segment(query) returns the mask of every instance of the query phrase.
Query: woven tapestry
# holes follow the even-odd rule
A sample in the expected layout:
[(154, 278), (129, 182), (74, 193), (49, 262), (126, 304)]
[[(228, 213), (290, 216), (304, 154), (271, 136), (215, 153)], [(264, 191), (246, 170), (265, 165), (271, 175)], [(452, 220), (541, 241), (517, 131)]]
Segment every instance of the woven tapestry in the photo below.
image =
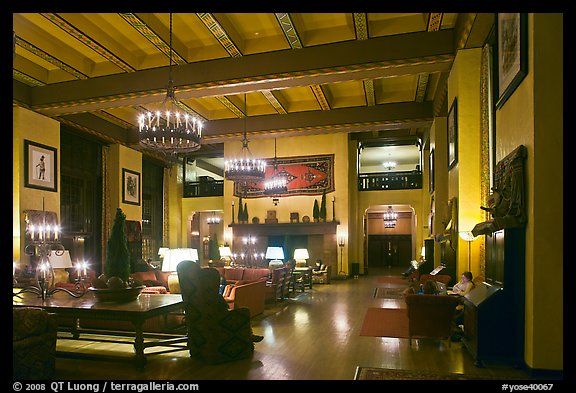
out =
[(327, 193), (334, 191), (334, 154), (328, 155), (306, 156), (282, 158), (280, 157), (276, 158), (277, 166), (276, 170), (274, 167), (273, 159), (267, 159), (267, 166), (264, 180), (242, 184), (235, 182), (234, 187), (234, 196), (248, 198), (271, 197), (264, 193), (264, 183), (275, 176), (281, 176), (287, 179), (287, 192), (282, 196), (309, 195), (316, 195), (321, 194), (325, 191)]

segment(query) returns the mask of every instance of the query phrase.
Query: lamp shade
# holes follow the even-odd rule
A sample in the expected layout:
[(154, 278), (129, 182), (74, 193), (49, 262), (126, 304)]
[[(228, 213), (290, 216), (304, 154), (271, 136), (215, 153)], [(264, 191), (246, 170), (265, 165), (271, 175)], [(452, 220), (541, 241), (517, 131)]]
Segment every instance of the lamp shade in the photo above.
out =
[(265, 258), (268, 259), (275, 259), (282, 260), (284, 259), (284, 255), (283, 248), (281, 247), (268, 247), (266, 253)]
[(64, 250), (64, 253), (61, 255), (56, 255), (56, 253), (52, 251), (48, 257), (48, 258), (53, 268), (68, 268), (72, 267), (72, 265), (70, 255), (68, 250)]
[(224, 246), (223, 247), (219, 247), (219, 251), (220, 255), (221, 258), (230, 257), (232, 257), (232, 255), (230, 247)]
[(469, 242), (474, 240), (475, 238), (471, 231), (463, 231), (459, 232), (459, 234), (462, 239)]
[(309, 258), (309, 254), (307, 249), (305, 249), (301, 248), (303, 249), (295, 249), (294, 254), (294, 259), (297, 260), (305, 260)]
[(175, 272), (178, 264), (182, 261), (187, 260), (198, 261), (198, 253), (196, 249), (190, 248), (178, 248), (176, 249), (170, 249), (166, 251), (164, 255), (162, 267), (162, 271), (168, 271)]

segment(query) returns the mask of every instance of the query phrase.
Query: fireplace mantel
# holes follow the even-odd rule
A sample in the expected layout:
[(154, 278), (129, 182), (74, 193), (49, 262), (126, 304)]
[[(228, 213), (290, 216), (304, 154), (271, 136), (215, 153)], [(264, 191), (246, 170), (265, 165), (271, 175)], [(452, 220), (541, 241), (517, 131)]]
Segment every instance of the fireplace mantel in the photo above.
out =
[(240, 224), (236, 223), (228, 225), (234, 230), (235, 234), (241, 235), (249, 233), (255, 235), (299, 235), (317, 235), (336, 234), (339, 221), (330, 221), (330, 222), (290, 223), (281, 223), (249, 224)]

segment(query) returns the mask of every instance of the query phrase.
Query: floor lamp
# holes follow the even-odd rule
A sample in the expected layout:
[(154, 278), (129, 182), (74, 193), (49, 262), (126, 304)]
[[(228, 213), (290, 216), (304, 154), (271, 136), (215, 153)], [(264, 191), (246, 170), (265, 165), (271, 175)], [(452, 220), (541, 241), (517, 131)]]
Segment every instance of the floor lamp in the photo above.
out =
[(459, 231), (459, 236), (464, 240), (468, 242), (468, 271), (472, 270), (471, 269), (471, 244), (473, 240), (474, 242), (475, 237), (472, 233), (471, 231), (461, 231), (460, 233)]
[(346, 273), (343, 270), (343, 250), (345, 243), (345, 236), (344, 234), (340, 234), (338, 237), (338, 245), (340, 249), (340, 270), (338, 274), (340, 276), (346, 277)]

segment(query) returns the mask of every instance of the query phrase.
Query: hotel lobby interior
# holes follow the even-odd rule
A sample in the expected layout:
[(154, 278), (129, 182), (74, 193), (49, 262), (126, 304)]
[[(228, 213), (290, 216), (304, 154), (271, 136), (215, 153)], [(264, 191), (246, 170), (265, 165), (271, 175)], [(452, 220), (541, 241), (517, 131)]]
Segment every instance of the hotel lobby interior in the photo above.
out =
[[(226, 381), (231, 380), (452, 380), (533, 381), (560, 384), (564, 379), (563, 288), (563, 13), (13, 13), (13, 380), (35, 379), (66, 380)], [(473, 289), (462, 295), (454, 294), (464, 272), (472, 272)], [(436, 294), (421, 293), (427, 280), (435, 283)], [(113, 291), (123, 298), (109, 300)]]

